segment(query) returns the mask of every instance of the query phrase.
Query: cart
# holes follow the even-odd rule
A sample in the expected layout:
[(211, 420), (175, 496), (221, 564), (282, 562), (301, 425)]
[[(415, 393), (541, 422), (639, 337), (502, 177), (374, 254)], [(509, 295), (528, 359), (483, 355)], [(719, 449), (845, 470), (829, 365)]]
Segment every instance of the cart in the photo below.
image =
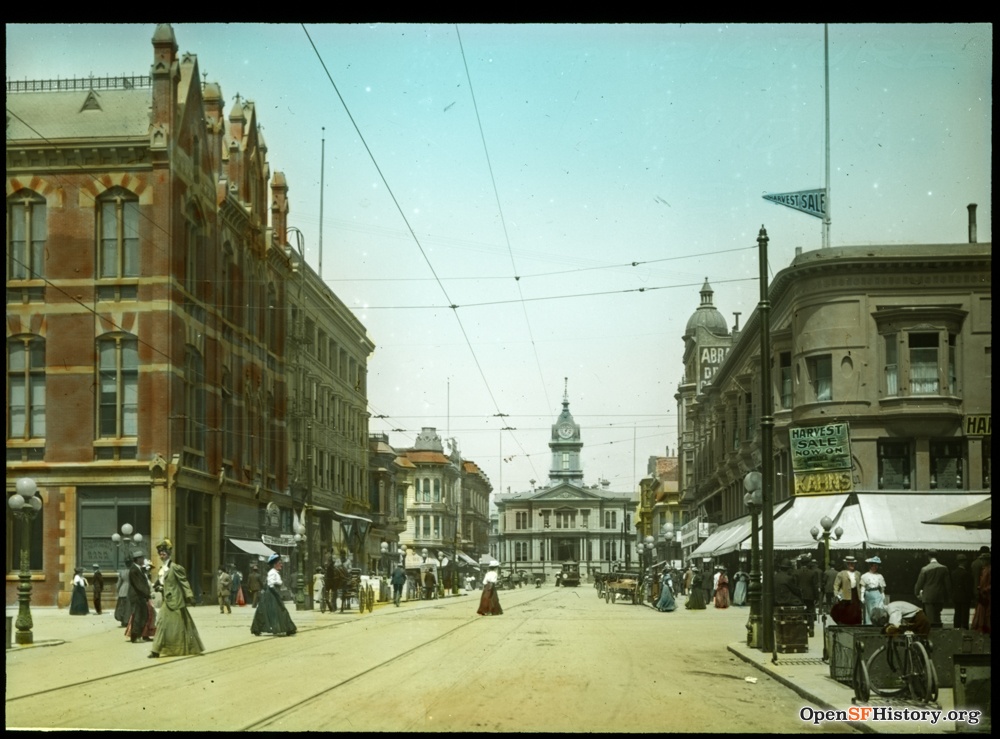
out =
[(351, 568), (348, 572), (348, 579), (343, 591), (344, 598), (347, 599), (347, 603), (352, 604), (357, 601), (359, 613), (363, 613), (367, 610), (370, 613), (373, 609), (375, 597), (373, 587), (369, 584), (361, 582), (361, 570), (358, 568)]
[(633, 605), (641, 604), (640, 592), (641, 580), (638, 573), (623, 573), (609, 573), (606, 577), (604, 584), (605, 601), (609, 603), (616, 603), (618, 599), (628, 597)]

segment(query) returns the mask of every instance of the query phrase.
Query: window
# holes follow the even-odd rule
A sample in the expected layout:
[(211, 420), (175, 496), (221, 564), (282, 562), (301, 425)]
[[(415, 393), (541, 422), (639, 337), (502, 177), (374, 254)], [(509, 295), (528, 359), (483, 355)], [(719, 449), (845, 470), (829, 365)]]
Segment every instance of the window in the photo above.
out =
[(939, 390), (938, 365), (938, 346), (939, 338), (937, 333), (909, 333), (910, 394), (938, 394)]
[(519, 511), (515, 513), (515, 528), (521, 530), (528, 529), (528, 512)]
[(556, 517), (556, 529), (568, 529), (575, 528), (575, 513), (571, 512), (557, 512)]
[(8, 200), (8, 275), (11, 280), (36, 279), (44, 278), (44, 258), (47, 233), (47, 216), (45, 200), (35, 193), (23, 189)]
[(812, 388), (814, 400), (818, 402), (833, 401), (832, 384), (832, 356), (828, 354), (807, 358), (806, 362), (810, 384)]
[(931, 440), (930, 445), (930, 488), (941, 490), (963, 490), (963, 468), (964, 446), (962, 440)]
[(39, 337), (29, 335), (8, 340), (8, 439), (21, 439), (44, 438), (46, 434), (45, 420), (46, 385), (45, 364), (45, 341)]
[(137, 433), (138, 407), (138, 342), (136, 337), (124, 333), (98, 339), (99, 366), (98, 437), (105, 438), (135, 437)]
[(569, 470), (569, 454), (565, 452), (561, 456), (561, 464), (562, 470)]
[(780, 385), (779, 389), (780, 405), (781, 409), (788, 409), (792, 408), (793, 391), (791, 353), (789, 352), (782, 352), (779, 356), (779, 381)]
[(878, 441), (878, 488), (886, 490), (909, 490), (911, 486), (911, 443), (907, 441)]
[(613, 541), (603, 541), (603, 559), (612, 562), (617, 560), (617, 552), (616, 543)]
[(422, 535), (425, 539), (430, 537), (430, 528), (431, 524), (430, 520), (431, 516), (425, 515), (421, 516), (422, 522)]
[(117, 487), (113, 492), (91, 488), (80, 487), (77, 498), (79, 509), (77, 530), (79, 538), (80, 561), (99, 564), (104, 571), (115, 571), (124, 567), (125, 561), (134, 545), (123, 542), (116, 546), (111, 540), (112, 534), (121, 532), (122, 525), (131, 524), (134, 533), (142, 534), (148, 543), (151, 530), (150, 496), (148, 488)]
[(589, 522), (589, 516), (590, 510), (583, 510), (580, 512), (581, 516), (581, 528), (585, 529), (588, 528)]
[(436, 478), (433, 481), (433, 502), (438, 503), (442, 502), (441, 497), (441, 480)]
[(428, 503), (431, 501), (430, 494), (430, 480), (427, 478), (423, 478), (423, 502)]
[(529, 544), (526, 542), (518, 542), (514, 542), (514, 561), (529, 561)]
[(898, 336), (895, 332), (884, 337), (885, 364), (884, 370), (886, 395), (892, 397), (898, 394), (899, 383), (898, 379), (899, 375), (898, 358)]
[(205, 452), (205, 382), (203, 361), (201, 355), (189, 346), (185, 364), (185, 376), (184, 380), (185, 392), (185, 445), (190, 448), (199, 452)]
[(747, 441), (751, 441), (754, 435), (755, 417), (753, 410), (753, 398), (752, 393), (744, 393), (744, 410), (745, 438)]
[(103, 279), (139, 277), (139, 209), (137, 197), (121, 188), (114, 188), (100, 198), (98, 202), (98, 231), (100, 242), (98, 250), (98, 278)]
[(604, 511), (604, 527), (608, 529), (617, 529), (616, 511)]

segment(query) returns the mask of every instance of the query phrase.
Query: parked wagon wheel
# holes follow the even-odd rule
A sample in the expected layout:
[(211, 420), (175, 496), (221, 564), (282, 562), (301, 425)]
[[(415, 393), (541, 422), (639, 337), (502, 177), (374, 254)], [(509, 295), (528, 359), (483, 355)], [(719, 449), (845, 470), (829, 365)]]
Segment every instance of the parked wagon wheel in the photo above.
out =
[(613, 592), (611, 587), (606, 587), (605, 589), (604, 598), (607, 603), (611, 603), (612, 593)]
[(367, 589), (368, 595), (368, 600), (367, 604), (369, 613), (373, 611), (375, 597), (373, 588), (370, 584)]

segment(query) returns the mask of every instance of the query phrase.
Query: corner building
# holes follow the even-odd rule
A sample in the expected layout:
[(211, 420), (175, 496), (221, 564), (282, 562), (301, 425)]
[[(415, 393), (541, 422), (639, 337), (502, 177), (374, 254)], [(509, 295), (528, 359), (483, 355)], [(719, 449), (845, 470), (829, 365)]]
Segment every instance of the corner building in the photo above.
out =
[[(771, 346), (765, 361), (770, 363), (773, 431), (775, 549), (814, 549), (810, 529), (826, 514), (848, 531), (835, 548), (850, 549), (978, 549), (977, 534), (953, 527), (925, 525), (921, 522), (989, 495), (991, 487), (991, 245), (972, 242), (959, 244), (837, 247), (798, 253), (790, 265), (776, 274), (769, 286)], [(749, 548), (749, 511), (744, 504), (744, 475), (761, 467), (760, 434), (761, 399), (760, 312), (758, 308), (741, 331), (734, 331), (724, 360), (703, 383), (688, 361), (678, 395), (682, 501), (689, 515), (682, 542), (686, 556), (733, 557)], [(847, 462), (834, 472), (808, 473), (796, 468), (792, 439), (841, 425), (849, 432)], [(698, 354), (699, 332), (690, 333), (685, 358)], [(730, 527), (729, 533), (705, 544), (716, 527)], [(715, 346), (723, 331), (721, 324), (708, 342)]]
[[(169, 535), (198, 595), (211, 598), (213, 569), (221, 562), (223, 520), (259, 538), (265, 505), (274, 526), (289, 531), (292, 518), (287, 467), (285, 361), (285, 282), (291, 272), (288, 256), (273, 240), (268, 218), (270, 169), (254, 103), (238, 99), (226, 116), (220, 86), (202, 81), (194, 54), (179, 57), (172, 27), (160, 24), (152, 37), (152, 66), (149, 76), (7, 83), (7, 493), (19, 477), (35, 479), (43, 504), (30, 541), (34, 604), (67, 605), (74, 566), (115, 573), (130, 546), (115, 547), (110, 537), (126, 522), (145, 538), (137, 546), (148, 554), (157, 539)], [(21, 537), (7, 513), (7, 600), (14, 601)], [(114, 574), (105, 595), (114, 601)]]

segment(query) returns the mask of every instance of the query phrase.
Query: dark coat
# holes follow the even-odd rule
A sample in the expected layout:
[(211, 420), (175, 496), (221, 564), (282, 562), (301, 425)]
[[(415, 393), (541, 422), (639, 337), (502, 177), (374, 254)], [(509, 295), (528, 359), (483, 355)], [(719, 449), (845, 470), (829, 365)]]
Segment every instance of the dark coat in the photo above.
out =
[(133, 604), (147, 601), (151, 598), (150, 584), (142, 567), (134, 563), (129, 568), (128, 576), (129, 586), (129, 599)]
[(951, 580), (949, 571), (944, 565), (934, 560), (929, 563), (920, 571), (915, 588), (915, 594), (924, 603), (951, 603)]
[(968, 568), (963, 564), (959, 564), (951, 573), (951, 590), (953, 602), (956, 606), (961, 605), (967, 606), (973, 602), (973, 584), (972, 575)]
[(775, 605), (787, 606), (802, 605), (802, 595), (795, 578), (790, 570), (781, 569), (775, 574), (773, 583), (774, 589), (773, 601)]

